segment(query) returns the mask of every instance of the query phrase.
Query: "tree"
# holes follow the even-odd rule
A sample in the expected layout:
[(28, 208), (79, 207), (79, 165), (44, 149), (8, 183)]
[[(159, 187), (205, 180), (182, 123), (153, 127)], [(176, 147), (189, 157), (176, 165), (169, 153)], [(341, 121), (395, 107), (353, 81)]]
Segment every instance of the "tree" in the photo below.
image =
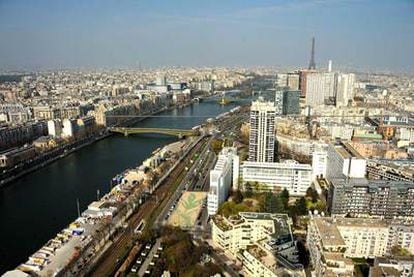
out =
[(251, 188), (251, 184), (252, 183), (248, 182), (244, 185), (245, 190), (244, 188), (244, 197), (247, 198), (251, 198), (253, 195), (252, 186)]
[(237, 190), (233, 193), (233, 197), (232, 198), (234, 202), (238, 204), (242, 202), (243, 200), (243, 196), (241, 192), (239, 191), (241, 190)]
[(289, 194), (288, 190), (286, 188), (280, 193), (279, 197), (281, 201), (282, 202), (284, 207), (287, 211), (288, 208), (289, 198), (290, 197)]
[(285, 212), (284, 206), (280, 198), (270, 192), (266, 192), (264, 196), (262, 207), (262, 209), (264, 212), (273, 213), (281, 213)]
[(217, 139), (213, 139), (211, 143), (211, 146), (214, 152), (217, 154), (222, 150), (223, 146), (223, 140)]
[(312, 203), (316, 203), (318, 200), (319, 196), (317, 192), (314, 188), (310, 187), (309, 187), (306, 192), (306, 197), (307, 197), (311, 198)]
[(306, 215), (307, 213), (306, 199), (303, 197), (299, 198), (301, 199), (296, 200), (295, 204), (297, 215)]

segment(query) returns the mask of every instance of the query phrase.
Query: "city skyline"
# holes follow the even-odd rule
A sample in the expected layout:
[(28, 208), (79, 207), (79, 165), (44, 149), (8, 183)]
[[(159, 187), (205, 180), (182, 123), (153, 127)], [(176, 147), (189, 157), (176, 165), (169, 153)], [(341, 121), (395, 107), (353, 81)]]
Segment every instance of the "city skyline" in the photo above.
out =
[(321, 0), (305, 1), (266, 1), (244, 2), (236, 1), (197, 3), (182, 1), (171, 3), (163, 1), (90, 1), (86, 2), (62, 1), (33, 1), (0, 1), (0, 35), (3, 39), (0, 49), (0, 70), (36, 70), (70, 68), (130, 67), (189, 66), (298, 66), (307, 67), (312, 37), (316, 39), (315, 59), (317, 68), (326, 67), (328, 59), (334, 60), (334, 64), (350, 68), (376, 70), (414, 71), (414, 60), (409, 50), (414, 48), (414, 25), (410, 17), (414, 9), (412, 1), (369, 1), (347, 0), (325, 1)]

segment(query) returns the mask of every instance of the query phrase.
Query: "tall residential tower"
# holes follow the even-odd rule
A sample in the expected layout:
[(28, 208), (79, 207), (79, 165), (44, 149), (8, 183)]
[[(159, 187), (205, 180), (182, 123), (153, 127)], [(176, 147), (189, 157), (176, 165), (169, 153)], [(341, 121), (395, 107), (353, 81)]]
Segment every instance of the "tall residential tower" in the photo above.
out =
[(260, 162), (274, 162), (275, 140), (275, 116), (276, 112), (275, 107), (273, 102), (265, 102), (262, 100), (260, 101), (256, 101), (252, 103), (250, 115), (250, 123), (249, 150), (249, 161)]

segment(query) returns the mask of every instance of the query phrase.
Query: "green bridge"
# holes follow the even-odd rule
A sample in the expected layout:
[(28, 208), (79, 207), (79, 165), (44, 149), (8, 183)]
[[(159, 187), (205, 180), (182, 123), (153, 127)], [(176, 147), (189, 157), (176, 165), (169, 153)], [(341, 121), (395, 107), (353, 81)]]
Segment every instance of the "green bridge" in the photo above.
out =
[(174, 136), (180, 137), (189, 136), (195, 136), (199, 135), (199, 131), (197, 130), (178, 129), (158, 128), (137, 128), (117, 127), (110, 127), (112, 128), (108, 128), (110, 132), (123, 134), (127, 136), (131, 134), (160, 134)]

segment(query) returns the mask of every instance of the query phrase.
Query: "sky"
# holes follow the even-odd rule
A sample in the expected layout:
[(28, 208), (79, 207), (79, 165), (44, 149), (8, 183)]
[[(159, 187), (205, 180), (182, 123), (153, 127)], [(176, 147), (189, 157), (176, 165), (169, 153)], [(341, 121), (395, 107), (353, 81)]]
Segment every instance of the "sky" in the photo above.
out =
[(309, 63), (311, 39), (314, 35), (316, 42), (316, 53), (315, 58), (317, 66), (325, 66), (328, 59), (332, 59), (334, 64), (353, 68), (379, 70), (414, 71), (414, 0), (206, 0), (202, 1), (192, 0), (40, 0), (0, 0), (0, 70), (28, 70), (74, 68), (108, 68), (178, 66), (287, 66), (304, 67)]

